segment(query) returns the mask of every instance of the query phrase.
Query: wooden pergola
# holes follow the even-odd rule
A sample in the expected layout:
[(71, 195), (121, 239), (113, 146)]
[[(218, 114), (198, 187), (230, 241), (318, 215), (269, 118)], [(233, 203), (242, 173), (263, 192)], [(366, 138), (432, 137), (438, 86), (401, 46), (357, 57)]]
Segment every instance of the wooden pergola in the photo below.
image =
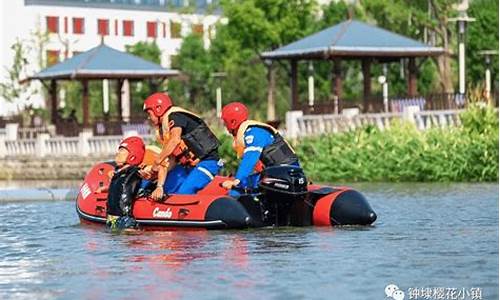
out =
[(269, 60), (286, 60), (290, 62), (291, 68), (291, 104), (293, 109), (297, 109), (299, 105), (298, 80), (298, 62), (316, 60), (333, 61), (331, 98), (336, 99), (342, 98), (342, 75), (341, 68), (343, 60), (357, 60), (361, 61), (363, 77), (363, 90), (365, 109), (367, 100), (371, 97), (371, 67), (374, 62), (395, 62), (405, 58), (408, 59), (408, 80), (407, 88), (408, 96), (417, 96), (417, 71), (416, 58), (436, 56), (444, 54), (444, 49), (440, 47), (432, 47), (420, 42), (387, 30), (355, 20), (348, 20), (282, 47), (275, 50), (261, 53), (261, 58)]
[[(166, 79), (166, 78), (179, 75), (178, 70), (166, 69), (161, 66), (131, 54), (114, 49), (103, 44), (96, 47), (43, 70), (25, 80), (39, 80), (48, 88), (50, 100), (51, 122), (56, 125), (58, 117), (57, 112), (58, 104), (57, 91), (57, 81), (64, 80), (79, 81), (82, 85), (82, 97), (83, 127), (90, 127), (89, 106), (89, 91), (88, 84), (90, 80), (101, 80), (108, 79), (118, 81), (116, 92), (119, 117), (122, 121), (122, 88), (125, 80)], [(50, 84), (43, 83), (48, 80)]]

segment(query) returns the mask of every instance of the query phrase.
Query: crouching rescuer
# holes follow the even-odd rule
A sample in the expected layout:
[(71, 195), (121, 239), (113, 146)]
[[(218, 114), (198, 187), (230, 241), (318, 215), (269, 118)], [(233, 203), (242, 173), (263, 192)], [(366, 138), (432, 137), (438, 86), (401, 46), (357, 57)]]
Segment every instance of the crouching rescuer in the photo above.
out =
[[(157, 186), (152, 195), (155, 200), (160, 200), (165, 193), (186, 194), (194, 194), (208, 184), (218, 173), (223, 163), (219, 158), (218, 149), (220, 142), (214, 134), (200, 117), (190, 111), (174, 106), (167, 93), (154, 93), (144, 101), (144, 111), (148, 113), (150, 121), (156, 129), (157, 141), (161, 144), (162, 150), (158, 158), (154, 163), (154, 168), (159, 169)], [(167, 173), (167, 169), (169, 170), (165, 181), (163, 174)], [(170, 166), (175, 162), (175, 167)]]
[(241, 158), (241, 162), (235, 175), (235, 179), (226, 181), (221, 185), (227, 189), (231, 189), (230, 196), (238, 196), (241, 189), (253, 189), (257, 188), (260, 177), (260, 173), (264, 168), (273, 166), (286, 165), (300, 166), (299, 161), (297, 156), (291, 147), (284, 139), (275, 128), (267, 124), (252, 120), (248, 120), (248, 109), (244, 104), (237, 102), (233, 102), (223, 107), (221, 117), (227, 129), (234, 138), (233, 145), (238, 157)]
[(137, 223), (132, 214), (132, 210), (133, 202), (139, 188), (142, 179), (139, 174), (139, 166), (142, 162), (145, 154), (145, 145), (143, 141), (140, 137), (134, 136), (123, 139), (118, 148), (115, 158), (116, 167), (109, 186), (107, 202), (107, 226), (113, 229), (120, 229), (137, 228)]

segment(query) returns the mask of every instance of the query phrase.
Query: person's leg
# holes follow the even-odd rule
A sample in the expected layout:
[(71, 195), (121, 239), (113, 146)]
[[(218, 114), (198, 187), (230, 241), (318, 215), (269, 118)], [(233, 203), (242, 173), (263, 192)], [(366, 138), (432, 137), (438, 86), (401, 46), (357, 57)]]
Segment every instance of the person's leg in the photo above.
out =
[(199, 162), (197, 166), (193, 168), (187, 177), (177, 191), (177, 194), (194, 194), (205, 187), (214, 177), (219, 171), (221, 167), (216, 160), (207, 160)]
[(186, 180), (189, 174), (189, 170), (185, 167), (180, 165), (178, 165), (168, 172), (167, 177), (164, 184), (164, 193), (169, 194), (177, 193), (177, 191), (180, 187)]

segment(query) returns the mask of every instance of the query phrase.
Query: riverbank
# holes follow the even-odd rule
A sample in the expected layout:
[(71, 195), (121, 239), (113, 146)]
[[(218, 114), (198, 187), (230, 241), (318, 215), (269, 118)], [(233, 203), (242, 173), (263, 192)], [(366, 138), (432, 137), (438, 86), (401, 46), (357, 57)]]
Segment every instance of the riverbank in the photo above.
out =
[(108, 157), (66, 157), (62, 158), (56, 157), (39, 158), (25, 157), (15, 158), (1, 159), (0, 162), (0, 180), (4, 181), (19, 180), (25, 181), (28, 180), (83, 180), (85, 175), (96, 162), (111, 159)]
[(345, 133), (304, 139), (295, 142), (294, 146), (309, 177), (313, 180), (327, 182), (350, 181), (407, 182), (498, 182), (499, 139), (498, 112), (493, 109), (474, 106), (461, 115), (462, 126), (454, 128), (434, 128), (419, 132), (413, 124), (397, 122), (392, 124), (386, 131), (381, 131), (374, 127), (370, 127)]
[[(423, 131), (417, 130), (413, 124), (400, 122), (392, 124), (388, 129), (381, 131), (371, 126), (350, 132), (300, 139), (291, 142), (294, 147), (309, 178), (316, 182), (444, 182), (489, 182), (498, 181), (499, 134), (498, 125), (498, 112), (489, 108), (472, 107), (461, 116), (462, 127), (434, 128)], [(39, 158), (24, 157), (13, 159), (0, 159), (0, 180), (82, 180), (86, 173), (96, 162), (108, 160), (112, 157), (73, 157), (63, 158), (55, 157)], [(227, 175), (235, 172), (239, 162), (232, 148), (232, 138), (225, 134), (220, 134), (222, 142), (220, 153), (226, 164), (223, 173)]]

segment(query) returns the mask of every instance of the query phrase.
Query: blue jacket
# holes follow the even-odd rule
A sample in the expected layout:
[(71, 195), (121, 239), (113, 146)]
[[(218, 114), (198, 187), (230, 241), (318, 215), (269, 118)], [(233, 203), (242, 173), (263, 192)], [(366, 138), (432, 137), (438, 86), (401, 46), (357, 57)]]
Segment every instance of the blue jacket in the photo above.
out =
[(245, 150), (244, 151), (241, 162), (235, 176), (236, 179), (240, 180), (240, 186), (248, 186), (248, 178), (253, 172), (255, 167), (259, 160), (261, 154), (264, 148), (274, 142), (274, 138), (272, 132), (263, 128), (255, 126), (250, 126), (244, 133)]

